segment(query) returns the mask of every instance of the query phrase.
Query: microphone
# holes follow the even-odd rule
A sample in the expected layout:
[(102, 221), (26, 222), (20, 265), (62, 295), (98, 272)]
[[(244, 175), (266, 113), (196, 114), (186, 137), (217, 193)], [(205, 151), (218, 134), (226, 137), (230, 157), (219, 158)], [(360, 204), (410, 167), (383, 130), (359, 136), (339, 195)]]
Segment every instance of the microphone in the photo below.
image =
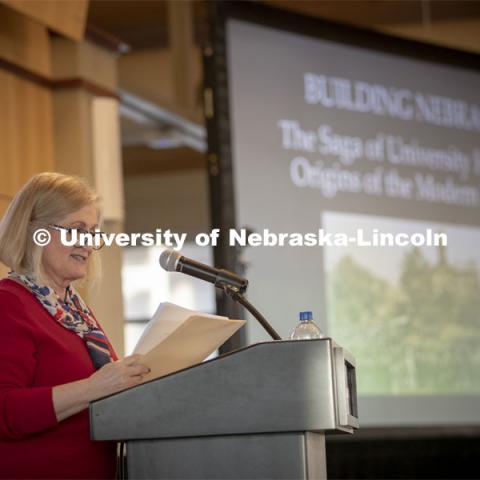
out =
[(199, 279), (212, 283), (217, 287), (222, 288), (226, 286), (236, 287), (240, 293), (244, 293), (248, 285), (248, 280), (239, 276), (232, 272), (223, 269), (219, 269), (206, 265), (183, 256), (178, 252), (174, 250), (164, 250), (160, 256), (159, 261), (162, 268), (167, 271), (174, 271), (181, 272)]

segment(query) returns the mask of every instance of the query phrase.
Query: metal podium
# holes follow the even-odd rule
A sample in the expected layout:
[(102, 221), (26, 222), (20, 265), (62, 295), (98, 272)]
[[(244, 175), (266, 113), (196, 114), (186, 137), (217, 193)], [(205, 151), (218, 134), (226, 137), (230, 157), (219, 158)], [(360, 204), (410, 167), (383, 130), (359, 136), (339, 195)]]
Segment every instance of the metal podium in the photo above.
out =
[(127, 456), (126, 477), (132, 479), (326, 479), (325, 434), (331, 432), (352, 433), (358, 426), (357, 402), (354, 358), (329, 338), (315, 340), (275, 341), (255, 344), (90, 403), (91, 439), (125, 441)]

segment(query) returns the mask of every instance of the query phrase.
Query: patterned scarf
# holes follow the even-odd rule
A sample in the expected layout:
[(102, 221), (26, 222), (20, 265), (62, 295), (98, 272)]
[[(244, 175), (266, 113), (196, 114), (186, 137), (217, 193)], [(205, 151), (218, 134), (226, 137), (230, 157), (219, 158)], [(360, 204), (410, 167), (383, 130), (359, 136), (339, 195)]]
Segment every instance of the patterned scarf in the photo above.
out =
[(113, 361), (112, 354), (109, 343), (105, 335), (98, 325), (91, 311), (83, 301), (80, 296), (72, 287), (68, 286), (65, 301), (58, 297), (54, 290), (46, 286), (37, 285), (32, 278), (13, 272), (9, 272), (8, 276), (24, 285), (27, 289), (32, 292), (41, 304), (54, 318), (57, 322), (67, 329), (73, 331), (83, 339), (85, 343), (94, 366), (97, 370), (106, 364)]

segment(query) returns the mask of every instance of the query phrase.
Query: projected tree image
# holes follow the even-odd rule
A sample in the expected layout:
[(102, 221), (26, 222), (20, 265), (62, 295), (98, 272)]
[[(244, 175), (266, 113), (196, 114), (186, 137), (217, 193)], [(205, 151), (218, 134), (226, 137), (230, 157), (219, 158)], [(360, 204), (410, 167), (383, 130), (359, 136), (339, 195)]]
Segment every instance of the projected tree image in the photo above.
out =
[(359, 390), (361, 394), (409, 394), (480, 393), (480, 327), (480, 277), (478, 269), (473, 261), (461, 267), (449, 264), (445, 249), (440, 249), (436, 262), (429, 261), (419, 248), (407, 250), (402, 259), (400, 277), (397, 285), (378, 276), (360, 264), (350, 255), (342, 256), (328, 275), (328, 314), (333, 336), (357, 358)]

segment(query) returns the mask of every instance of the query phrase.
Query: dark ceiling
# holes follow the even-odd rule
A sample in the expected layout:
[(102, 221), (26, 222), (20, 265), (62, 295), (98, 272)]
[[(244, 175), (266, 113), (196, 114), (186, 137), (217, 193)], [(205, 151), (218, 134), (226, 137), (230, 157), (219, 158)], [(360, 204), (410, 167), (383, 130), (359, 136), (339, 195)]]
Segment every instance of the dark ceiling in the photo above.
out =
[[(262, 0), (261, 3), (305, 14), (368, 27), (407, 23), (425, 23), (467, 18), (480, 18), (480, 1), (422, 0), (314, 0)], [(88, 23), (117, 37), (135, 49), (168, 46), (168, 2), (164, 0), (90, 0)], [(199, 43), (205, 38), (208, 20), (208, 2), (204, 0), (192, 0), (195, 38)]]
[[(134, 49), (164, 47), (168, 46), (168, 22), (167, 1), (163, 0), (91, 0), (89, 5), (88, 24), (101, 29), (117, 37)], [(208, 6), (206, 1), (192, 1), (196, 41), (200, 43), (207, 30)]]

